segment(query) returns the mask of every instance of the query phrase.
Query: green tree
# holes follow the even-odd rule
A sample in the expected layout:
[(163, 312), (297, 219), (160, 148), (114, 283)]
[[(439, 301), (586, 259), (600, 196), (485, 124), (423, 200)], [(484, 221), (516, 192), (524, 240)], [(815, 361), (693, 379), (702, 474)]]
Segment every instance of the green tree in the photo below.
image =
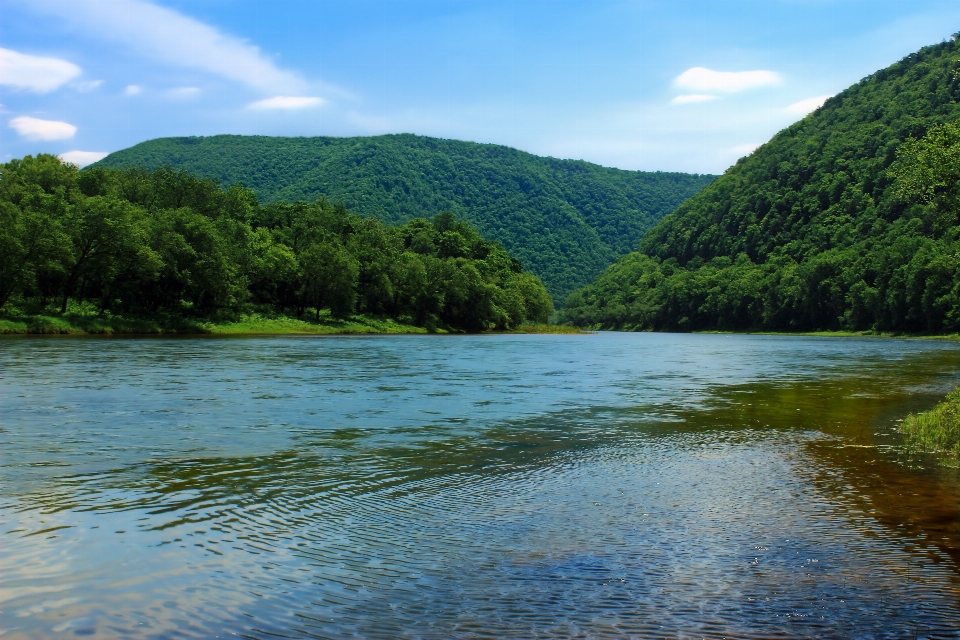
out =
[(896, 196), (908, 202), (919, 202), (932, 205), (936, 210), (939, 219), (936, 224), (936, 233), (941, 234), (950, 227), (957, 224), (957, 216), (960, 211), (960, 126), (955, 122), (932, 127), (921, 139), (911, 138), (898, 148), (896, 162), (891, 173), (896, 180), (894, 189)]
[(303, 275), (301, 294), (306, 306), (314, 306), (318, 320), (321, 308), (329, 308), (333, 317), (345, 317), (354, 311), (356, 300), (356, 289), (359, 277), (360, 264), (341, 244), (329, 241), (311, 244), (303, 253), (301, 259), (301, 267)]
[(124, 254), (138, 254), (144, 241), (144, 232), (138, 210), (128, 202), (101, 196), (80, 198), (68, 207), (63, 223), (69, 242), (67, 258), (64, 262), (64, 281), (62, 286), (61, 313), (66, 313), (69, 298), (74, 292), (78, 283), (83, 276), (109, 271)]

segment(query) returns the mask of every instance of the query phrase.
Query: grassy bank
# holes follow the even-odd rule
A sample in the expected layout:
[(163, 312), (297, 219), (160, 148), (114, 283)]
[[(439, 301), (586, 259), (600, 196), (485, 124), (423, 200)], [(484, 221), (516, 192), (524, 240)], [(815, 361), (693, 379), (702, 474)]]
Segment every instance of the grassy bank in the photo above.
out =
[(267, 334), (389, 334), (428, 333), (425, 328), (399, 323), (392, 320), (356, 315), (343, 319), (332, 318), (327, 314), (321, 314), (320, 319), (283, 316), (243, 315), (236, 318), (214, 321), (192, 320), (180, 318), (127, 318), (118, 316), (69, 313), (62, 315), (0, 315), (0, 334), (95, 334), (104, 335), (244, 335)]
[[(69, 313), (62, 315), (42, 315), (0, 314), (0, 334), (67, 335), (329, 335), (448, 333), (443, 328), (429, 331), (425, 328), (395, 321), (360, 315), (352, 315), (344, 319), (333, 318), (325, 311), (317, 321), (312, 315), (301, 318), (286, 316), (243, 315), (236, 318), (217, 321), (188, 320), (181, 318), (161, 318), (143, 319), (80, 313)], [(530, 324), (514, 329), (508, 333), (582, 333), (577, 328), (544, 324)]]
[(928, 411), (907, 416), (901, 425), (900, 430), (910, 447), (926, 452), (942, 454), (954, 460), (960, 458), (960, 388), (952, 392), (940, 403)]

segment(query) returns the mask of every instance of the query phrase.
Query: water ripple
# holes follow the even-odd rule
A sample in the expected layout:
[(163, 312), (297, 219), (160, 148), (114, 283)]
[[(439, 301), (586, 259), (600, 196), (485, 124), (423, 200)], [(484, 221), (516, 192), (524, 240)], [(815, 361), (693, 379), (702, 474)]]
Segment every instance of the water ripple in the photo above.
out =
[(900, 465), (893, 422), (897, 417), (936, 396), (956, 378), (960, 352), (952, 344), (867, 340), (836, 341), (728, 336), (605, 335), (297, 340), (0, 341), (0, 537), (0, 630), (8, 637), (95, 635), (99, 637), (568, 637), (957, 637), (960, 626), (960, 492), (955, 474)]

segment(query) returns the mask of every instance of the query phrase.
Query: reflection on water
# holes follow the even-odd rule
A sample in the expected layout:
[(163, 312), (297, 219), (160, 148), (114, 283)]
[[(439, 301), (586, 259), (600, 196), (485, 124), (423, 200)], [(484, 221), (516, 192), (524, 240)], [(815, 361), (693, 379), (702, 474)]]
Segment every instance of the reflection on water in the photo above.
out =
[(955, 472), (925, 465), (899, 451), (895, 421), (932, 403), (958, 379), (960, 348), (954, 344), (918, 341), (601, 333), (587, 336), (403, 337), (140, 340), (20, 339), (0, 341), (0, 626), (6, 637), (500, 637), (960, 637), (960, 483)]

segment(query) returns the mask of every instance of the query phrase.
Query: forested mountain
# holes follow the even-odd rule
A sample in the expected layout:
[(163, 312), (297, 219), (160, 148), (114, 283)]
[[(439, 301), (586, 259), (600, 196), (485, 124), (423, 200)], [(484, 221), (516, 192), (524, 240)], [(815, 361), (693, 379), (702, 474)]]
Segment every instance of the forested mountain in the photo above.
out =
[(529, 269), (541, 277), (557, 301), (575, 288), (589, 282), (618, 256), (635, 249), (643, 234), (679, 204), (708, 184), (715, 176), (617, 170), (583, 162), (540, 157), (503, 146), (439, 139), (405, 134), (350, 138), (285, 138), (254, 136), (223, 136), (155, 139), (112, 154), (93, 166), (121, 168), (140, 167), (155, 169), (167, 166), (216, 180), (225, 187), (240, 183), (254, 191), (263, 203), (283, 201), (314, 201), (323, 195), (333, 202), (342, 201), (349, 209), (393, 225), (448, 210), (477, 227), (484, 238), (500, 242)]
[(63, 314), (72, 305), (130, 317), (215, 319), (246, 312), (320, 316), (322, 309), (339, 318), (357, 311), (429, 328), (438, 327), (466, 331), (513, 328), (527, 321), (545, 322), (553, 309), (549, 295), (538, 277), (528, 272), (497, 243), (482, 239), (475, 229), (446, 212), (428, 219), (416, 218), (400, 226), (388, 226), (373, 218), (362, 218), (324, 199), (311, 203), (276, 203), (260, 207), (253, 192), (236, 185), (224, 191), (216, 181), (199, 179), (183, 171), (95, 168), (82, 172), (49, 154), (0, 164), (0, 308), (16, 306), (20, 313), (44, 313), (53, 303)]
[(783, 131), (660, 222), (642, 241), (638, 251), (622, 258), (588, 286), (567, 298), (564, 318), (572, 323), (613, 328), (669, 330), (724, 329), (810, 330), (863, 329), (933, 332), (960, 330), (960, 131), (955, 124), (960, 118), (960, 46), (957, 35), (951, 41), (924, 48), (829, 99), (823, 107)]

